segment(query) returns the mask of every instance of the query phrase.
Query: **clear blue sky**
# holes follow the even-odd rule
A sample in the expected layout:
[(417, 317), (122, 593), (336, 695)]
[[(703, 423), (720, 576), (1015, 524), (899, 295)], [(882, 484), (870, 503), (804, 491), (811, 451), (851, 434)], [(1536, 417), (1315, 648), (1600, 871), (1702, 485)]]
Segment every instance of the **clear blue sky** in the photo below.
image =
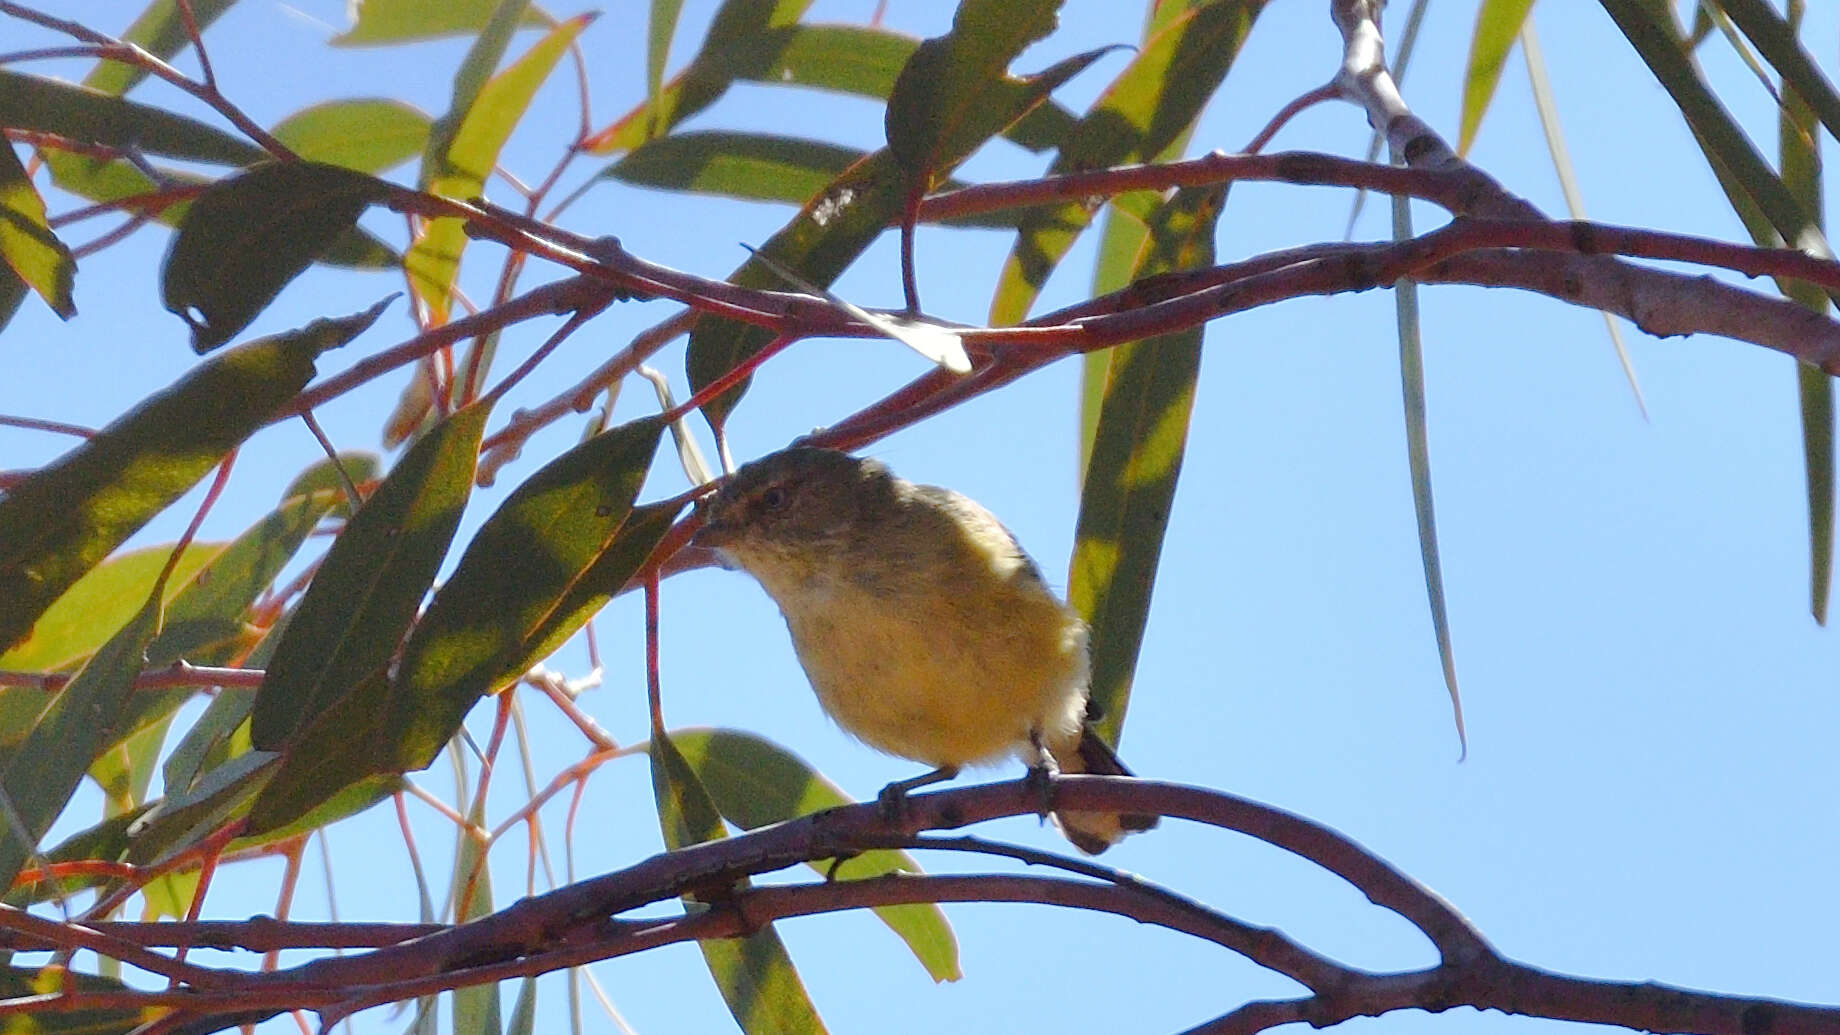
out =
[[(1840, 642), (1808, 617), (1805, 513), (1793, 366), (1784, 356), (1717, 338), (1653, 340), (1626, 329), (1652, 420), (1641, 420), (1596, 313), (1505, 291), (1441, 288), (1423, 292), (1431, 442), (1447, 590), (1471, 741), (1461, 765), (1431, 634), (1406, 466), (1391, 298), (1386, 292), (1284, 303), (1211, 326), (1193, 431), (1122, 749), (1142, 774), (1229, 789), (1333, 825), (1449, 898), (1507, 955), (1562, 972), (1817, 1001), (1840, 1001), (1833, 968), (1840, 791), (1832, 755)], [(1182, 1030), (1248, 1000), (1298, 991), (1222, 950), (1116, 919), (1019, 906), (952, 907), (967, 978), (937, 988), (874, 919), (851, 914), (781, 926), (833, 1031)], [(1539, 27), (1590, 214), (1604, 221), (1745, 239), (1672, 107), (1595, 4), (1541, 4)], [(665, 708), (672, 724), (741, 726), (791, 747), (859, 798), (914, 769), (847, 740), (818, 711), (770, 601), (745, 577), (711, 569), (663, 587)], [(184, 325), (160, 309), (154, 267), (166, 236), (150, 230), (83, 263), (69, 325), (30, 300), (5, 335), (0, 411), (97, 424), (189, 367)], [(1001, 516), (1058, 581), (1073, 538), (1076, 365), (1065, 363), (872, 447), (903, 475), (964, 490)], [(1383, 970), (1432, 962), (1424, 940), (1332, 877), (1247, 839), (1172, 821), (1105, 858), (1352, 964)], [(245, 0), (206, 37), (223, 88), (267, 124), (316, 99), (382, 93), (442, 112), (462, 43), (344, 52), (321, 46), (346, 18), (337, 0)], [(769, 366), (731, 425), (737, 455), (755, 456), (869, 403), (921, 372), (921, 360), (887, 343), (808, 341)], [(607, 186), (567, 215), (573, 230), (618, 234), (636, 254), (707, 275), (725, 274), (790, 211)], [(1265, 12), (1193, 147), (1238, 149), (1283, 102), (1333, 73), (1340, 45), (1321, 0), (1293, 0)], [(692, 948), (595, 966), (621, 1013), (642, 1033), (719, 1030), (730, 1023)], [(1344, 191), (1252, 184), (1234, 188), (1219, 233), (1223, 259), (1341, 237), (1352, 197)], [(387, 807), (330, 830), (339, 914), (414, 920), (414, 887)], [(592, 782), (574, 846), (577, 874), (601, 873), (657, 850), (647, 767), (637, 757), (607, 765)], [(880, 144), (880, 108), (860, 100), (743, 86), (692, 125), (787, 132), (871, 148)], [(1472, 158), (1551, 214), (1564, 209), (1516, 56)], [(1009, 239), (993, 232), (932, 232), (919, 247), (923, 297), (940, 316), (981, 323)], [(639, 601), (620, 599), (597, 619), (607, 680), (582, 702), (623, 743), (645, 737)], [(1404, 92), (1418, 112), (1454, 139), (1460, 74), (1475, 5), (1435, 4)], [(294, 423), (257, 438), (205, 533), (227, 539), (266, 510), (288, 477), (320, 454)], [(616, 0), (584, 37), (601, 122), (642, 95), (644, 7)], [(615, 308), (563, 348), (513, 401), (539, 403), (670, 309), (658, 303)], [(388, 277), (314, 274), (300, 280), (250, 329), (251, 336), (362, 308), (400, 284)], [(1138, 5), (1068, 0), (1062, 32), (1021, 59), (1019, 71), (1139, 34)], [(572, 84), (557, 82), (507, 154), (519, 175), (539, 176), (573, 125)], [(1272, 145), (1361, 156), (1369, 134), (1357, 109), (1331, 104), (1306, 113)], [(1715, 39), (1706, 60), (1736, 111), (1771, 152), (1776, 122), (1768, 97)], [(320, 416), (341, 447), (372, 448), (396, 381), (327, 407)], [(205, 912), (224, 919), (270, 910), (278, 863), (224, 876)], [(885, 241), (840, 281), (839, 293), (866, 305), (899, 304), (895, 251)], [(1558, 1030), (1518, 1018), (1400, 1015), (1350, 1026), (1362, 1031)], [(539, 782), (583, 752), (581, 738), (533, 704)], [(951, 4), (892, 0), (887, 23), (922, 36), (944, 31)], [(970, 179), (1030, 176), (1043, 161), (999, 144), (966, 166)], [(0, 469), (36, 465), (67, 443), (0, 429)], [(60, 0), (57, 12), (114, 32), (138, 6), (109, 0)], [(400, 309), (322, 368), (332, 371), (411, 332)], [(1080, 298), (1090, 276), (1090, 241), (1051, 284), (1043, 308)], [(514, 837), (494, 855), (501, 902), (523, 887), (524, 844)], [(1128, 59), (1110, 56), (1060, 94), (1078, 111)], [(451, 830), (414, 804), (424, 855), (444, 858)], [(1836, 10), (1812, 4), (1812, 50), (1831, 63)], [(864, 20), (871, 0), (818, 0), (812, 20)], [(1054, 832), (1017, 820), (987, 833), (1060, 848)], [(574, 441), (578, 420), (537, 437), (528, 453), (540, 460)], [(324, 884), (311, 867), (295, 915), (326, 915)], [(1356, 237), (1387, 236), (1385, 204), (1369, 204)], [(170, 540), (191, 510), (183, 503), (139, 541)], [(477, 298), (497, 271), (482, 252), (465, 272)], [(691, 0), (682, 40), (695, 41), (714, 4)], [(650, 408), (650, 388), (638, 382), (621, 399), (626, 415)], [(497, 817), (523, 796), (518, 777), (502, 774)], [(507, 358), (534, 347), (546, 325), (508, 336)], [(586, 654), (572, 645), (551, 664), (579, 676)], [(475, 497), (467, 528), (487, 515), (504, 488)], [(360, 1029), (391, 1032), (407, 1022), (378, 1011)], [(681, 346), (658, 362), (682, 391)], [(419, 779), (450, 796), (445, 761)], [(42, 37), (9, 24), (7, 50)], [(664, 464), (652, 492), (684, 488)], [(588, 1031), (618, 1030), (590, 1004)], [(560, 1009), (561, 979), (549, 980), (545, 1010)]]

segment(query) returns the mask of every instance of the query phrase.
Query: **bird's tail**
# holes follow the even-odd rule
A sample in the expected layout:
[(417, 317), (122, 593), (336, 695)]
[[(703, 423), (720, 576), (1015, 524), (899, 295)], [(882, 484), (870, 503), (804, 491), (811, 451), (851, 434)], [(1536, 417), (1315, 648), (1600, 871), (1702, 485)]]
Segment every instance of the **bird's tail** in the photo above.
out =
[[(1098, 855), (1128, 834), (1150, 829), (1158, 825), (1159, 817), (1154, 815), (1077, 811), (1057, 811), (1052, 818), (1070, 842), (1087, 854)], [(1089, 726), (1083, 725), (1077, 743), (1068, 748), (1054, 752), (1056, 763), (1063, 773), (1128, 776), (1133, 775), (1116, 754)]]

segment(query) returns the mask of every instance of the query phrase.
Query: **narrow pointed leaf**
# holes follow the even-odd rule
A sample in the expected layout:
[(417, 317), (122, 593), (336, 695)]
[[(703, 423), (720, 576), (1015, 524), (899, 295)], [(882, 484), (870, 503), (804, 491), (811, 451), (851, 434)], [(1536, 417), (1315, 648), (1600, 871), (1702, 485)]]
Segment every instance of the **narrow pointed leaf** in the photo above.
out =
[(71, 294), (76, 265), (68, 247), (49, 228), (44, 203), (11, 145), (0, 140), (0, 263), (32, 288), (61, 318), (68, 319), (77, 313)]
[(244, 344), (204, 362), (177, 383), (147, 399), (88, 440), (16, 484), (0, 500), (0, 644), (9, 648), (22, 640), (51, 603), (124, 540), (186, 491), (304, 387), (314, 374), (317, 355), (352, 339), (382, 311), (376, 308), (349, 318), (316, 321), (299, 330)]
[[(883, 232), (902, 210), (908, 181), (888, 149), (873, 153), (838, 176), (729, 278), (732, 283), (761, 288), (781, 286), (782, 277), (763, 258), (817, 286), (826, 288)], [(1051, 91), (1079, 73), (1106, 51), (1102, 50), (1076, 55), (1027, 78), (1005, 77), (994, 84), (976, 119), (963, 125), (938, 155), (934, 174), (941, 177), (997, 133), (1043, 103)], [(692, 331), (685, 361), (693, 392), (721, 377), (772, 339), (770, 332), (728, 320), (702, 319)], [(745, 382), (704, 406), (705, 418), (718, 428), (745, 391)]]
[(813, 140), (729, 131), (690, 131), (661, 137), (638, 146), (600, 175), (634, 185), (747, 199), (803, 204), (850, 166), (866, 157), (860, 150)]
[[(503, 145), (528, 109), (533, 96), (594, 15), (584, 14), (561, 23), (508, 68), (492, 77), (468, 100), (464, 109), (456, 108), (434, 126), (424, 158), (423, 185), (430, 192), (449, 198), (468, 199), (481, 195)], [(411, 286), (440, 323), (445, 321), (451, 303), (450, 293), (467, 240), (461, 220), (450, 216), (428, 220), (404, 259)], [(451, 136), (444, 137), (445, 128), (452, 123)]]
[[(1462, 752), (1467, 753), (1467, 741), (1449, 626), (1437, 534), (1431, 477), (1421, 329), (1415, 281), (1401, 280), (1394, 285), (1400, 346), (1402, 390), (1409, 465), (1425, 581), (1438, 652)], [(1392, 199), (1394, 239), (1407, 240), (1413, 236), (1408, 199), (1396, 196)]]
[[(1671, 9), (1652, 0), (1600, 0), (1624, 34), (1677, 105), (1736, 212), (1757, 244), (1771, 248), (1787, 244), (1818, 258), (1834, 258), (1814, 209), (1805, 207), (1805, 197), (1819, 197), (1784, 182), (1789, 174), (1818, 181), (1818, 167), (1793, 168), (1785, 152), (1785, 177), (1773, 171), (1716, 96), (1691, 58)], [(1811, 567), (1811, 608), (1818, 620), (1824, 617), (1832, 564), (1832, 403), (1821, 396), (1831, 393), (1830, 379), (1798, 373), (1798, 392), (1802, 410), (1810, 521)], [(1825, 308), (1825, 296), (1793, 281), (1778, 280), (1778, 289), (1789, 297)], [(1800, 118), (1811, 120), (1805, 97)]]
[(1785, 86), (1799, 96), (1813, 118), (1818, 120), (1835, 139), (1840, 139), (1840, 93), (1821, 71), (1815, 59), (1800, 45), (1796, 27), (1771, 5), (1760, 0), (1718, 0), (1718, 7), (1731, 19), (1771, 65), (1783, 78)]
[[(854, 802), (844, 792), (789, 751), (751, 733), (725, 729), (687, 729), (673, 732), (670, 738), (703, 785), (721, 816), (738, 827), (749, 830)], [(961, 977), (956, 940), (942, 910), (935, 903), (874, 907), (875, 914), (904, 941), (934, 981), (954, 981)], [(842, 880), (858, 880), (894, 873), (922, 873), (919, 864), (905, 852), (875, 849), (855, 856), (832, 868), (830, 859), (810, 862), (813, 871)]]
[[(698, 943), (711, 974), (739, 1027), (750, 1035), (816, 1035), (826, 1030), (779, 936), (770, 925), (743, 938), (703, 940)], [(663, 730), (655, 730), (649, 753), (658, 813), (666, 847), (674, 849), (727, 836), (721, 817), (697, 773)], [(748, 887), (747, 881), (739, 881), (736, 889)]]
[[(135, 21), (120, 37), (125, 42), (137, 44), (155, 56), (165, 60), (191, 44), (191, 38), (182, 15), (175, 0), (152, 0)], [(84, 78), (83, 85), (106, 93), (124, 95), (149, 74), (146, 69), (133, 63), (103, 60)], [(237, 0), (190, 0), (191, 13), (201, 33)]]
[(432, 121), (429, 116), (405, 102), (384, 98), (358, 98), (321, 103), (292, 114), (274, 127), (271, 133), (304, 160), (334, 165), (374, 175), (423, 153)]
[[(1069, 603), (1085, 618), (1092, 630), (1092, 700), (1099, 715), (1094, 728), (1110, 743), (1116, 744), (1128, 706), (1135, 666), (1143, 638), (1158, 564), (1183, 458), (1201, 356), (1202, 328), (1196, 327), (1110, 349), (1090, 460), (1085, 473), (1068, 587)], [(1146, 243), (1134, 267), (1135, 278), (1213, 265), (1214, 237), (1225, 194), (1224, 188), (1184, 188), (1150, 216)]]
[[(1164, 152), (1170, 142), (1188, 131), (1225, 76), (1264, 4), (1261, 0), (1220, 0), (1186, 9), (1155, 33), (1089, 110), (1051, 166), (1050, 174), (1139, 162)], [(1004, 266), (991, 307), (991, 322), (996, 325), (1014, 324), (1026, 316), (1046, 279), (1090, 222), (1094, 211), (1081, 203), (1068, 203), (1045, 210), (1026, 223)]]
[(91, 658), (59, 694), (7, 763), (1, 783), (13, 811), (27, 829), (17, 829), (8, 821), (0, 821), (0, 888), (8, 888), (60, 812), (102, 749), (121, 732), (117, 726), (141, 670), (145, 648), (159, 629), (161, 609), (158, 590), (137, 614)]
[(0, 124), (9, 128), (39, 130), (80, 142), (192, 161), (223, 165), (246, 165), (269, 157), (266, 152), (242, 139), (198, 121), (157, 108), (129, 101), (105, 92), (37, 76), (0, 69)]
[(480, 529), (410, 637), (396, 675), (401, 769), (423, 769), (449, 740), (478, 699), (504, 687), (560, 646), (631, 577), (669, 526), (676, 509), (633, 506), (662, 436), (663, 421), (649, 417), (603, 433), (560, 455), (518, 487)]
[[(652, 0), (648, 22), (646, 76), (646, 94), (648, 110), (655, 113), (661, 109), (660, 101), (665, 67), (683, 5), (683, 0)], [(656, 133), (659, 122), (655, 115), (651, 120), (652, 132)]]
[(1498, 86), (1504, 65), (1531, 8), (1533, 0), (1484, 0), (1479, 7), (1464, 76), (1459, 125), (1458, 155), (1466, 155)]
[[(485, 801), (476, 798), (467, 816), (469, 826), (456, 829), (455, 863), (453, 869), (453, 901), (455, 922), (465, 922), (489, 915), (493, 909), (490, 869), (486, 864), (486, 846), (471, 831), (485, 827)], [(498, 983), (486, 983), (454, 990), (451, 1000), (452, 1028), (456, 1035), (499, 1035), (503, 1032), (502, 1009)]]
[(194, 350), (203, 353), (221, 345), (243, 329), (299, 274), (339, 236), (352, 230), (363, 210), (387, 196), (388, 184), (330, 164), (304, 163), (270, 163), (222, 180), (194, 202), (179, 227), (162, 267), (162, 303), (192, 326)]
[(333, 544), (277, 645), (252, 715), (254, 744), (265, 750), (277, 750), (355, 689), (381, 677), (386, 663), (396, 651), (452, 540), (470, 491), (489, 402), (480, 402), (454, 413), (424, 435), (404, 455)]
[[(1832, 378), (1817, 367), (1798, 362), (1797, 370), (1810, 531), (1810, 610), (1817, 623), (1825, 624), (1831, 595), (1835, 529), (1835, 405)], [(1822, 163), (1816, 137), (1816, 111), (1802, 91), (1803, 77), (1792, 78), (1782, 69), (1786, 80), (1779, 120), (1779, 143), (1784, 184), (1818, 228), (1823, 210)], [(1788, 296), (1817, 312), (1827, 312), (1828, 294), (1813, 285), (1790, 281), (1781, 285)], [(1790, 0), (1791, 23), (1782, 27), (1786, 32), (1798, 27), (1803, 13), (1801, 0)], [(1746, 8), (1744, 3), (1732, 3), (1730, 8)], [(1757, 12), (1746, 11), (1748, 17), (1757, 18)]]

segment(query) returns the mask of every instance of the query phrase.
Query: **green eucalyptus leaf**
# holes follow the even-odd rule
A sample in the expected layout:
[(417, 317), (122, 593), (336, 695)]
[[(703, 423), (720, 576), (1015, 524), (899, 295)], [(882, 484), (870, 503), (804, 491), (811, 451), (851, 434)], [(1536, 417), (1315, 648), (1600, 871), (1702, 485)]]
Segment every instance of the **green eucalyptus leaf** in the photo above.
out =
[(305, 328), (238, 346), (197, 366), (180, 381), (145, 400), (91, 438), (11, 487), (0, 500), (0, 643), (9, 648), (22, 641), (51, 603), (119, 544), (186, 491), (303, 388), (315, 373), (314, 361), (323, 351), (343, 344), (365, 329), (381, 313), (381, 305), (353, 317), (314, 321)]
[(389, 185), (363, 174), (319, 162), (269, 163), (221, 180), (193, 202), (180, 224), (162, 268), (162, 296), (164, 305), (192, 327), (194, 349), (201, 353), (214, 349), (244, 329), (289, 283), (341, 236), (352, 231), (365, 208), (388, 197)]

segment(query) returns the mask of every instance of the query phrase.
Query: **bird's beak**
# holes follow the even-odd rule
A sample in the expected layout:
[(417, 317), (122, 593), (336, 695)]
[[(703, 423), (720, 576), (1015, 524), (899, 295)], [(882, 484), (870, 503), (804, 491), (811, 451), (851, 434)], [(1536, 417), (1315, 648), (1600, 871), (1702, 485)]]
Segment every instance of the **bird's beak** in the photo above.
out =
[(711, 516), (692, 537), (689, 545), (715, 550), (733, 542), (738, 536), (738, 528)]

